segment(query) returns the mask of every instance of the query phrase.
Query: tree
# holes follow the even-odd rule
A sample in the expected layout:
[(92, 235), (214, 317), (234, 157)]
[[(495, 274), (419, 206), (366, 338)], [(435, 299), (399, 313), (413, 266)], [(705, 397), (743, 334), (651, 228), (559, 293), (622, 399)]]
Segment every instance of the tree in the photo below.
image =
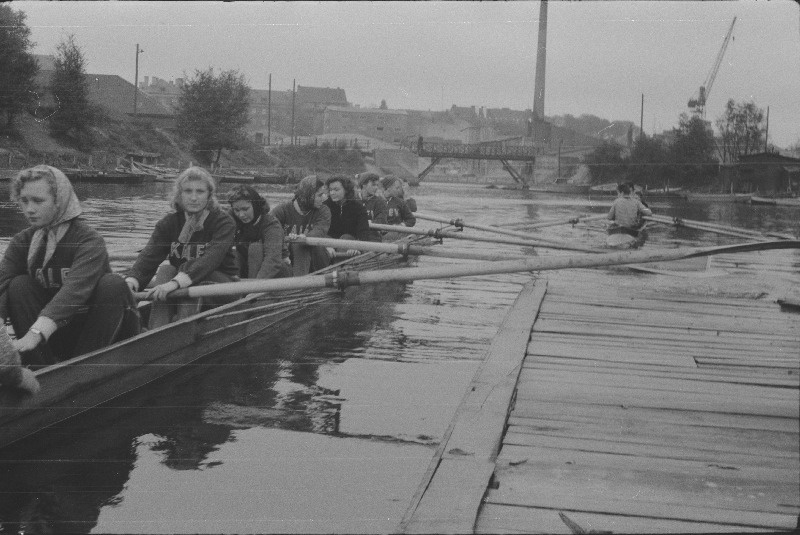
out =
[(765, 129), (762, 125), (764, 121), (764, 111), (756, 106), (753, 102), (737, 103), (732, 99), (727, 102), (724, 115), (717, 119), (716, 125), (720, 133), (721, 145), (718, 149), (723, 162), (736, 162), (740, 156), (751, 154), (763, 150), (762, 136)]
[(669, 159), (669, 153), (667, 145), (659, 138), (640, 135), (634, 143), (629, 160), (627, 180), (638, 184), (664, 186), (673, 175)]
[(717, 163), (714, 157), (716, 149), (713, 133), (710, 124), (697, 115), (690, 116), (684, 112), (679, 119), (679, 126), (673, 130), (674, 139), (669, 148), (671, 159), (674, 164), (674, 175), (678, 182), (689, 185), (707, 182), (712, 177), (716, 174)]
[(605, 141), (585, 157), (585, 161), (592, 175), (593, 182), (598, 183), (604, 183), (618, 180), (625, 169), (625, 163), (622, 155), (623, 147), (614, 141)]
[(15, 116), (25, 109), (27, 105), (36, 99), (36, 84), (35, 79), (39, 69), (38, 65), (30, 50), (34, 46), (30, 39), (30, 30), (25, 23), (25, 12), (12, 10), (8, 4), (0, 4), (0, 74), (0, 117), (5, 118), (0, 124), (0, 131), (13, 129)]
[(84, 136), (88, 135), (93, 115), (89, 102), (89, 87), (86, 79), (85, 60), (81, 49), (75, 42), (73, 34), (69, 36), (58, 45), (54, 71), (51, 81), (51, 92), (55, 101), (55, 109), (49, 120), (51, 133), (56, 136), (67, 136), (80, 141), (85, 141)]
[(382, 99), (380, 105), (379, 109), (386, 110), (388, 109), (387, 103), (385, 99)]
[(205, 71), (196, 70), (194, 78), (185, 84), (179, 99), (176, 121), (179, 134), (192, 142), (192, 149), (198, 160), (204, 163), (217, 165), (223, 149), (238, 149), (245, 138), (244, 128), (249, 120), (249, 88), (242, 74), (235, 70), (221, 72), (218, 76), (214, 76), (213, 67)]

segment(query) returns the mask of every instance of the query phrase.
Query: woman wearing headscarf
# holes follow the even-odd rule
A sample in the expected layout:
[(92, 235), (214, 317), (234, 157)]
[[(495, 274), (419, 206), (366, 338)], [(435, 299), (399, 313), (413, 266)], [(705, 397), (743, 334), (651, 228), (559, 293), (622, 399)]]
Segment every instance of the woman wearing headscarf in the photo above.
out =
[[(313, 174), (302, 179), (296, 188), (294, 198), (290, 201), (281, 204), (272, 209), (271, 214), (276, 217), (283, 227), (285, 236), (300, 235), (323, 238), (327, 236), (331, 221), (331, 212), (324, 203), (327, 196), (327, 189), (324, 182)], [(286, 248), (291, 261), (294, 276), (301, 276), (325, 267), (329, 264), (329, 257), (325, 248), (317, 246), (310, 246), (300, 243), (292, 243)]]
[[(174, 211), (158, 221), (148, 243), (140, 253), (132, 268), (127, 272), (125, 280), (133, 291), (146, 288), (155, 275), (154, 287), (148, 290), (148, 298), (154, 300), (150, 315), (150, 326), (155, 327), (168, 323), (176, 312), (178, 318), (186, 317), (198, 311), (198, 302), (190, 298), (177, 299), (166, 302), (169, 294), (177, 289), (199, 284), (233, 282), (238, 275), (238, 267), (235, 253), (233, 249), (235, 226), (233, 219), (220, 206), (215, 194), (216, 189), (214, 180), (208, 171), (200, 167), (190, 167), (176, 176), (171, 203)], [(228, 302), (229, 298), (206, 299), (205, 304), (214, 306)], [(166, 258), (170, 264), (158, 268)]]
[(239, 268), (239, 277), (244, 278), (271, 279), (291, 276), (290, 264), (282, 258), (284, 233), (281, 224), (275, 217), (269, 213), (270, 207), (266, 200), (252, 186), (242, 185), (233, 189), (228, 196), (232, 215), (236, 225), (234, 240)]
[(111, 272), (104, 239), (80, 217), (82, 208), (70, 182), (60, 170), (46, 165), (40, 165), (22, 171), (12, 178), (10, 187), (11, 199), (18, 203), (30, 226), (13, 237), (0, 263), (0, 316), (9, 319), (17, 338), (13, 343), (22, 356), (22, 364), (37, 367), (48, 365), (104, 347), (138, 332), (138, 317), (133, 296), (121, 277)]

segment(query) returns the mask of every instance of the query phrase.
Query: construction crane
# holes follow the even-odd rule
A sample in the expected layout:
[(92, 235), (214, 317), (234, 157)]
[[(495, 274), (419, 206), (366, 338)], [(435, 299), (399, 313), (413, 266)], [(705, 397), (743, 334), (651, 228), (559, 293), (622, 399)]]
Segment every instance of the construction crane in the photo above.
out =
[(706, 101), (709, 95), (726, 50), (728, 46), (737, 17), (734, 17), (723, 42), (721, 48), (718, 53), (713, 66), (706, 79), (704, 84), (700, 87), (697, 97), (690, 99), (687, 106), (694, 109), (694, 113), (701, 117), (705, 117), (705, 107)]

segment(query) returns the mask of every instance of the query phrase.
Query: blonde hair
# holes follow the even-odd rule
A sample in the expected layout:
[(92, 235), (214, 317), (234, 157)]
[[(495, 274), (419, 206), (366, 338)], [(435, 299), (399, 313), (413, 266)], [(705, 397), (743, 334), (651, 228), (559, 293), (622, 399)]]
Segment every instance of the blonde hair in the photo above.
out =
[(64, 180), (68, 180), (66, 176), (58, 169), (45, 165), (37, 165), (37, 166), (19, 171), (11, 180), (10, 189), (10, 197), (12, 202), (18, 202), (21, 191), (26, 183), (41, 180), (45, 180), (49, 186), (53, 199), (57, 201), (57, 178), (56, 173), (62, 176)]
[(219, 208), (219, 202), (216, 196), (216, 184), (214, 178), (206, 169), (196, 166), (188, 168), (180, 173), (175, 179), (173, 189), (173, 195), (171, 203), (172, 207), (178, 211), (184, 210), (181, 201), (181, 193), (183, 185), (188, 181), (203, 181), (209, 189), (209, 198), (206, 207), (209, 210), (215, 210)]

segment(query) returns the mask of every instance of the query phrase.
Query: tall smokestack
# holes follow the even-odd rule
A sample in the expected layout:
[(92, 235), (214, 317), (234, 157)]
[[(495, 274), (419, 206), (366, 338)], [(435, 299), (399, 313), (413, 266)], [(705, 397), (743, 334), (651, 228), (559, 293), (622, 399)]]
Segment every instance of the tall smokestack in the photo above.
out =
[(535, 93), (533, 109), (534, 117), (540, 120), (544, 120), (545, 73), (546, 55), (547, 12), (547, 0), (541, 0), (540, 5), (540, 9), (538, 35), (538, 44), (537, 59), (535, 77)]

